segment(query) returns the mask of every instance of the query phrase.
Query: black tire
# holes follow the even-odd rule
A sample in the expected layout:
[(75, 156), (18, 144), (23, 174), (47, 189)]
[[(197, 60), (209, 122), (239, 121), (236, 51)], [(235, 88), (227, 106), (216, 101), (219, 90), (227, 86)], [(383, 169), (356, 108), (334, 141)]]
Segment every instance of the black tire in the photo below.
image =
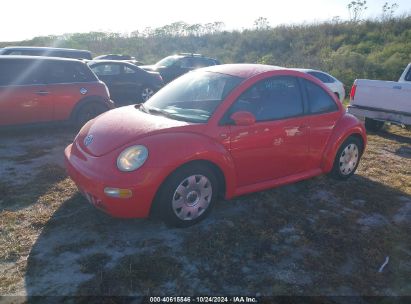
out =
[(99, 115), (104, 112), (108, 110), (109, 109), (105, 106), (99, 103), (93, 102), (88, 102), (80, 107), (76, 112), (74, 118), (74, 124), (79, 128), (81, 128), (85, 123)]
[(151, 87), (146, 85), (144, 86), (143, 86), (140, 94), (140, 98), (141, 102), (144, 102), (148, 100), (155, 92), (155, 90)]
[[(218, 186), (217, 179), (213, 171), (208, 167), (201, 165), (191, 165), (179, 168), (170, 175), (161, 187), (154, 203), (154, 214), (162, 219), (168, 226), (181, 228), (188, 227), (197, 223), (207, 217), (215, 203), (218, 193)], [(179, 204), (183, 205), (180, 209), (175, 206)], [(196, 182), (190, 184), (189, 179)], [(197, 192), (197, 196), (191, 193)], [(206, 192), (211, 190), (211, 194)], [(189, 203), (189, 199), (194, 199)], [(194, 214), (191, 215), (191, 209)], [(199, 200), (196, 202), (195, 197)], [(184, 195), (180, 195), (183, 191)], [(200, 183), (204, 184), (203, 187)], [(194, 175), (195, 179), (192, 178)]]
[[(363, 149), (363, 144), (361, 140), (355, 137), (351, 136), (343, 142), (338, 151), (335, 158), (332, 170), (329, 174), (334, 178), (340, 180), (345, 180), (352, 176), (355, 172), (359, 164), (362, 155)], [(342, 158), (346, 158), (347, 162), (343, 161)], [(350, 152), (351, 156), (350, 156), (345, 154)]]
[(381, 121), (368, 118), (365, 118), (365, 127), (367, 131), (373, 132), (377, 132), (381, 130), (384, 125), (384, 121)]

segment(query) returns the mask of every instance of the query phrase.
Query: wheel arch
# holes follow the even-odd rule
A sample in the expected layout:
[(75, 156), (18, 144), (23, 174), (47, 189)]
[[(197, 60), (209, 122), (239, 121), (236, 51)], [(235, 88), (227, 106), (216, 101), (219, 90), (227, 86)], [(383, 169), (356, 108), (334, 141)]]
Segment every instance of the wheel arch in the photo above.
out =
[(104, 106), (109, 110), (110, 108), (105, 99), (100, 96), (96, 95), (91, 95), (93, 96), (88, 96), (84, 97), (78, 102), (76, 104), (72, 110), (69, 117), (70, 121), (74, 121), (79, 110), (86, 104), (95, 103), (100, 104)]
[(333, 166), (335, 157), (341, 144), (350, 137), (354, 137), (360, 140), (362, 144), (362, 148), (361, 155), (364, 151), (367, 143), (365, 127), (363, 125), (360, 121), (350, 114), (346, 113), (337, 123), (334, 129), (333, 135), (330, 137), (326, 147), (323, 154), (323, 160), (321, 166), (322, 172), (327, 173), (331, 171)]
[(195, 159), (184, 163), (175, 168), (171, 171), (169, 173), (163, 180), (158, 187), (152, 203), (151, 205), (149, 215), (158, 215), (158, 199), (161, 194), (161, 190), (168, 181), (172, 178), (173, 174), (179, 170), (190, 167), (199, 166), (203, 166), (208, 168), (214, 173), (217, 180), (218, 186), (218, 197), (226, 196), (226, 177), (222, 169), (215, 162), (205, 159)]

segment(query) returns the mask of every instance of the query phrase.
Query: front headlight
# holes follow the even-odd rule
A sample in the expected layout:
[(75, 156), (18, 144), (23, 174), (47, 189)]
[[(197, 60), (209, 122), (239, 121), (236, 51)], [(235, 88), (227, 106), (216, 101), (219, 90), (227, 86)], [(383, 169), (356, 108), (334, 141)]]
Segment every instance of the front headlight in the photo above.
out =
[(127, 148), (121, 152), (117, 159), (117, 166), (120, 171), (130, 172), (135, 170), (142, 166), (148, 157), (148, 150), (145, 146), (141, 145), (136, 145)]

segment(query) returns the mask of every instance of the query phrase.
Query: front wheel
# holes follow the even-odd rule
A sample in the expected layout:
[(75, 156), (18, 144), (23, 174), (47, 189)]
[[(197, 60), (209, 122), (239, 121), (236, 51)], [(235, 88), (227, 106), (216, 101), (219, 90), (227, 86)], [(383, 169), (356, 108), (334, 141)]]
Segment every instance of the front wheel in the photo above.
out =
[(147, 86), (143, 87), (143, 88), (141, 92), (141, 99), (143, 102), (148, 100), (153, 94), (154, 96), (154, 90), (150, 87)]
[(362, 142), (357, 138), (353, 137), (349, 137), (340, 147), (336, 155), (333, 167), (331, 174), (334, 178), (338, 179), (343, 180), (347, 179), (353, 175), (357, 168), (362, 154), (363, 146)]
[(195, 165), (181, 168), (176, 171), (169, 177), (161, 188), (155, 203), (156, 205), (156, 213), (164, 220), (167, 225), (175, 227), (188, 227), (204, 219), (209, 213), (217, 197), (218, 189), (217, 180), (212, 170), (205, 166)]
[(99, 115), (107, 110), (107, 107), (106, 107), (101, 104), (95, 102), (91, 102), (83, 105), (79, 108), (74, 118), (74, 122), (77, 127), (82, 127), (86, 122)]

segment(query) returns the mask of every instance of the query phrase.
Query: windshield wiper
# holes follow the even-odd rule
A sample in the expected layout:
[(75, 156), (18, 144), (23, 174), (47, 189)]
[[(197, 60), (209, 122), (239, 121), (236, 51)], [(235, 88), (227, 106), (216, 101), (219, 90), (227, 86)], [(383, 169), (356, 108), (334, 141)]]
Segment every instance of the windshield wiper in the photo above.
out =
[(168, 118), (174, 119), (174, 115), (166, 111), (153, 107), (144, 107), (143, 105), (143, 111), (150, 114), (156, 115), (160, 115), (164, 116)]

